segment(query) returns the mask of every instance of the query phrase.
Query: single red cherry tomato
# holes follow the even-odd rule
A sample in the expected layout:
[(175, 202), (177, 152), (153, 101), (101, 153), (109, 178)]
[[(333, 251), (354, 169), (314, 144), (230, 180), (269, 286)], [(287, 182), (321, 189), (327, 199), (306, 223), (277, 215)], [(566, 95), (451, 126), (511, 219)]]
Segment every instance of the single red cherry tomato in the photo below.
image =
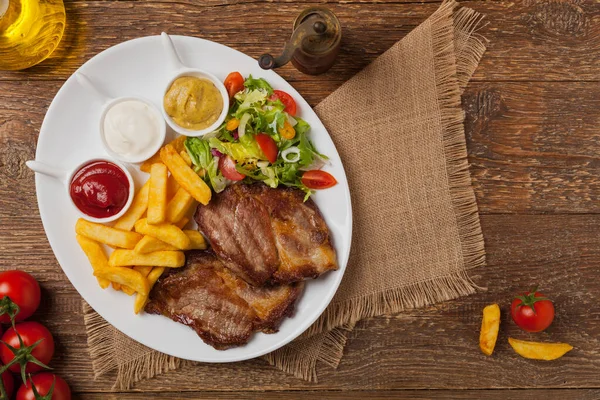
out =
[(219, 158), (219, 162), (218, 166), (224, 177), (230, 180), (235, 181), (239, 181), (244, 180), (245, 176), (236, 170), (236, 162), (228, 155)]
[(2, 375), (2, 379), (6, 393), (9, 399), (11, 398), (14, 391), (14, 379), (10, 371), (5, 371)]
[(262, 133), (255, 135), (256, 141), (264, 154), (271, 163), (275, 163), (277, 159), (278, 153), (278, 148), (276, 143), (269, 135)]
[(318, 170), (312, 170), (304, 173), (301, 179), (302, 183), (307, 187), (311, 189), (324, 189), (329, 188), (337, 184), (336, 179), (330, 174), (324, 171)]
[[(37, 309), (40, 303), (41, 293), (38, 282), (29, 274), (23, 271), (15, 270), (11, 270), (0, 273), (0, 299), (8, 296), (19, 308), (19, 312), (16, 314), (15, 321), (22, 321), (31, 316)], [(0, 315), (0, 323), (10, 323), (10, 318), (8, 314)]]
[(518, 326), (524, 330), (530, 332), (539, 332), (544, 330), (550, 326), (554, 318), (555, 313), (554, 304), (540, 292), (529, 292), (516, 296), (511, 305), (511, 314), (513, 319)]
[(238, 72), (231, 72), (226, 78), (224, 82), (224, 86), (225, 86), (228, 92), (230, 99), (238, 92), (244, 89), (244, 79), (242, 75)]
[(59, 376), (52, 373), (44, 372), (45, 373), (40, 373), (27, 380), (27, 384), (22, 384), (18, 391), (17, 390), (16, 400), (35, 400), (32, 384), (34, 385), (39, 395), (44, 396), (48, 394), (54, 382), (54, 387), (51, 399), (54, 400), (71, 400), (71, 390), (67, 383)]
[(274, 90), (272, 95), (268, 98), (272, 101), (280, 100), (283, 104), (285, 106), (284, 110), (291, 116), (295, 116), (297, 111), (297, 107), (296, 103), (292, 97), (287, 93), (283, 91), (279, 90)]
[[(30, 351), (31, 355), (44, 364), (48, 365), (54, 353), (54, 341), (52, 336), (48, 329), (39, 323), (30, 321), (17, 324), (14, 330), (11, 326), (2, 336), (3, 344), (0, 344), (0, 357), (4, 365), (8, 364), (16, 355), (4, 344), (5, 343), (17, 349), (18, 354), (20, 352)], [(26, 366), (26, 372), (31, 373), (39, 371), (43, 369), (41, 366), (28, 362)], [(19, 363), (14, 363), (8, 370), (15, 372), (20, 372), (20, 367)], [(15, 329), (20, 334), (25, 348), (21, 348)], [(38, 341), (42, 340), (37, 346), (29, 350), (26, 349)]]

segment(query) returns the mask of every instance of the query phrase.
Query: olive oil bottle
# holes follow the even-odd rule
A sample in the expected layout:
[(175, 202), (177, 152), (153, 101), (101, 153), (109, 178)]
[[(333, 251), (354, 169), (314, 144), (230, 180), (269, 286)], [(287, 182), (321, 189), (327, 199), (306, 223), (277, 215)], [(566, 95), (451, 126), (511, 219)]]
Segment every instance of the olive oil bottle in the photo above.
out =
[(62, 37), (65, 27), (65, 11), (63, 0), (0, 0), (0, 70), (21, 70), (37, 64), (47, 58), (57, 47)]

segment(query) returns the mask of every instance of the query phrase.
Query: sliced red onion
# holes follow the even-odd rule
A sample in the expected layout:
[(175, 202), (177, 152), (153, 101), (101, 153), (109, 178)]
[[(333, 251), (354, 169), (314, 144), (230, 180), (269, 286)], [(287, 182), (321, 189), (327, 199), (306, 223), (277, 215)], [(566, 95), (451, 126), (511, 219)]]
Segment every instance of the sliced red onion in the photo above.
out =
[(233, 131), (232, 134), (233, 138), (236, 140), (240, 139), (239, 138), (239, 134), (237, 129)]
[(215, 157), (222, 157), (223, 155), (223, 153), (222, 153), (215, 148), (211, 148), (211, 154)]

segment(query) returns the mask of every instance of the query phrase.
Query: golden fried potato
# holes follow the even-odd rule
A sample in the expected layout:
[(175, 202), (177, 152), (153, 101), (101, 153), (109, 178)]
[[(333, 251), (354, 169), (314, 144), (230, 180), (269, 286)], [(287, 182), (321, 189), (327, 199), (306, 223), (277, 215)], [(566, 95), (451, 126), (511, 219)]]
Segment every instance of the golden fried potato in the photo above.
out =
[(136, 221), (141, 218), (147, 209), (148, 203), (148, 195), (150, 183), (147, 181), (138, 192), (135, 196), (130, 207), (125, 214), (118, 218), (112, 228), (128, 231), (132, 230)]
[(131, 296), (136, 293), (136, 290), (133, 289), (127, 286), (121, 285), (121, 290), (128, 295)]
[(483, 353), (489, 356), (492, 354), (497, 340), (500, 323), (500, 309), (498, 304), (487, 305), (483, 310), (483, 318), (480, 332), (479, 345)]
[(177, 182), (173, 177), (174, 176), (170, 175), (169, 176), (167, 183), (167, 198), (169, 202), (175, 195), (180, 188), (179, 184)]
[(174, 251), (181, 250), (177, 248), (160, 240), (150, 236), (146, 235), (143, 239), (139, 241), (134, 249), (135, 253), (144, 254), (149, 253), (157, 251)]
[(515, 352), (525, 358), (541, 360), (552, 360), (557, 359), (573, 349), (573, 347), (566, 343), (547, 343), (527, 341), (512, 338), (508, 338), (509, 343)]
[(76, 222), (76, 233), (96, 241), (113, 247), (117, 247), (129, 249), (133, 249), (139, 240), (141, 240), (143, 236), (138, 233), (112, 228), (98, 223), (94, 223), (81, 218)]
[(121, 291), (122, 287), (122, 285), (118, 283), (114, 282), (111, 282), (112, 288), (117, 291)]
[(172, 146), (168, 145), (159, 151), (163, 162), (167, 167), (179, 185), (183, 188), (198, 201), (206, 206), (211, 198), (211, 190), (203, 180), (195, 173), (193, 169), (188, 166), (184, 160)]
[(201, 233), (195, 230), (183, 230), (183, 232), (187, 235), (190, 240), (190, 246), (185, 250), (202, 250), (207, 248), (206, 242), (204, 238)]
[[(108, 267), (108, 259), (101, 245), (97, 242), (80, 235), (76, 235), (76, 239), (83, 251), (86, 255), (94, 271), (104, 268)], [(110, 281), (102, 278), (97, 278), (99, 285), (102, 289), (106, 289), (110, 285)]]
[(134, 269), (135, 270), (139, 272), (145, 277), (147, 277), (150, 272), (152, 271), (153, 267), (149, 266), (135, 266)]
[[(141, 171), (148, 173), (150, 173), (151, 165), (155, 163), (161, 163), (160, 150), (151, 157), (151, 158), (144, 162), (140, 167)], [(175, 139), (169, 143), (178, 153), (185, 149), (184, 144), (187, 137), (185, 136), (180, 136)]]
[[(158, 279), (159, 279), (163, 272), (164, 272), (165, 268), (159, 267), (154, 267), (147, 277), (149, 283), (150, 291)], [(148, 299), (148, 295), (138, 294), (134, 302), (134, 311), (136, 315), (142, 310), (146, 303)]]
[(184, 188), (180, 188), (175, 195), (169, 202), (166, 209), (166, 219), (168, 222), (175, 223), (181, 220), (194, 204), (195, 200)]
[(151, 166), (150, 183), (148, 198), (147, 222), (151, 224), (159, 224), (165, 222), (166, 217), (167, 199), (167, 189), (168, 171), (165, 165), (161, 163), (156, 163)]
[[(140, 219), (135, 225), (136, 232), (153, 237), (171, 245), (179, 249), (184, 250), (188, 248), (190, 244), (190, 240), (180, 228), (174, 225), (168, 224), (149, 225), (146, 219)], [(131, 265), (137, 265), (136, 263)]]
[[(124, 287), (126, 286), (131, 288), (137, 292), (147, 295), (149, 293), (150, 287), (147, 279), (138, 272), (130, 268), (117, 267), (113, 266), (109, 266), (105, 268), (94, 272), (95, 276), (103, 278), (118, 283)], [(114, 252), (124, 251), (128, 251), (126, 250), (117, 250)]]
[(190, 168), (192, 165), (192, 161), (187, 151), (185, 149), (179, 153), (182, 158)]
[[(182, 251), (160, 251), (144, 254), (139, 254), (132, 250), (126, 250), (118, 249), (112, 253), (109, 259), (109, 266), (114, 267), (121, 267), (134, 265), (137, 266), (156, 266), (174, 268), (182, 267), (185, 263), (185, 257)], [(131, 287), (135, 289), (132, 285), (126, 285)]]

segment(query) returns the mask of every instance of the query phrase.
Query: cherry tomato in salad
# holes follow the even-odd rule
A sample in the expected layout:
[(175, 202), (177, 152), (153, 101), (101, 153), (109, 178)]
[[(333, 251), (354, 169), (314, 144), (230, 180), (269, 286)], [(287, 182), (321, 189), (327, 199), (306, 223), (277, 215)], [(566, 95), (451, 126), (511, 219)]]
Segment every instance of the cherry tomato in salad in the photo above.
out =
[(225, 86), (228, 92), (230, 99), (238, 92), (244, 89), (244, 79), (242, 75), (238, 72), (231, 72), (226, 78), (224, 82), (224, 86)]
[(278, 153), (278, 148), (276, 143), (269, 135), (262, 133), (255, 135), (256, 141), (264, 154), (271, 163), (275, 163), (277, 159)]
[(242, 181), (246, 176), (240, 173), (236, 169), (236, 162), (228, 155), (219, 158), (219, 162), (218, 166), (224, 177), (230, 180), (235, 181)]
[(337, 184), (336, 179), (330, 174), (324, 171), (318, 170), (311, 170), (304, 173), (301, 179), (302, 183), (307, 187), (311, 189), (324, 189), (329, 188)]
[(554, 304), (541, 293), (536, 291), (532, 291), (516, 296), (511, 305), (511, 315), (516, 324), (525, 331), (532, 332), (541, 332), (550, 326), (554, 318), (555, 313)]
[(54, 382), (54, 387), (51, 399), (54, 400), (71, 400), (71, 391), (69, 385), (59, 376), (48, 372), (44, 372), (36, 375), (27, 380), (27, 385), (23, 384), (21, 386), (17, 392), (16, 400), (35, 400), (35, 396), (33, 391), (32, 384), (35, 386), (36, 390), (40, 396), (44, 396), (48, 394)]
[(297, 111), (297, 107), (296, 103), (292, 97), (287, 93), (283, 91), (279, 90), (274, 90), (272, 95), (268, 98), (272, 101), (280, 100), (283, 104), (285, 106), (284, 110), (291, 116), (295, 116)]
[[(15, 356), (11, 350), (4, 344), (5, 343), (17, 349), (17, 352), (26, 351), (30, 351), (31, 355), (44, 364), (48, 365), (54, 353), (54, 340), (48, 329), (38, 322), (32, 322), (30, 321), (17, 324), (14, 330), (11, 326), (2, 336), (2, 344), (0, 344), (0, 358), (5, 365), (12, 361)], [(29, 361), (26, 366), (26, 372), (31, 373), (39, 371), (44, 368)], [(13, 372), (20, 372), (20, 367), (19, 363), (15, 363), (8, 369)], [(21, 348), (15, 329), (20, 334), (25, 348)], [(32, 349), (26, 350), (27, 347), (34, 344), (41, 339), (41, 342)]]
[(2, 379), (5, 390), (8, 397), (9, 398), (11, 398), (14, 391), (14, 379), (10, 371), (5, 371), (2, 375)]
[[(0, 273), (0, 299), (7, 296), (19, 307), (19, 311), (16, 315), (15, 319), (17, 322), (22, 321), (31, 316), (37, 309), (40, 303), (41, 295), (40, 287), (37, 281), (29, 274), (23, 271), (15, 270), (11, 270)], [(10, 318), (8, 314), (0, 315), (0, 323), (10, 323)]]

